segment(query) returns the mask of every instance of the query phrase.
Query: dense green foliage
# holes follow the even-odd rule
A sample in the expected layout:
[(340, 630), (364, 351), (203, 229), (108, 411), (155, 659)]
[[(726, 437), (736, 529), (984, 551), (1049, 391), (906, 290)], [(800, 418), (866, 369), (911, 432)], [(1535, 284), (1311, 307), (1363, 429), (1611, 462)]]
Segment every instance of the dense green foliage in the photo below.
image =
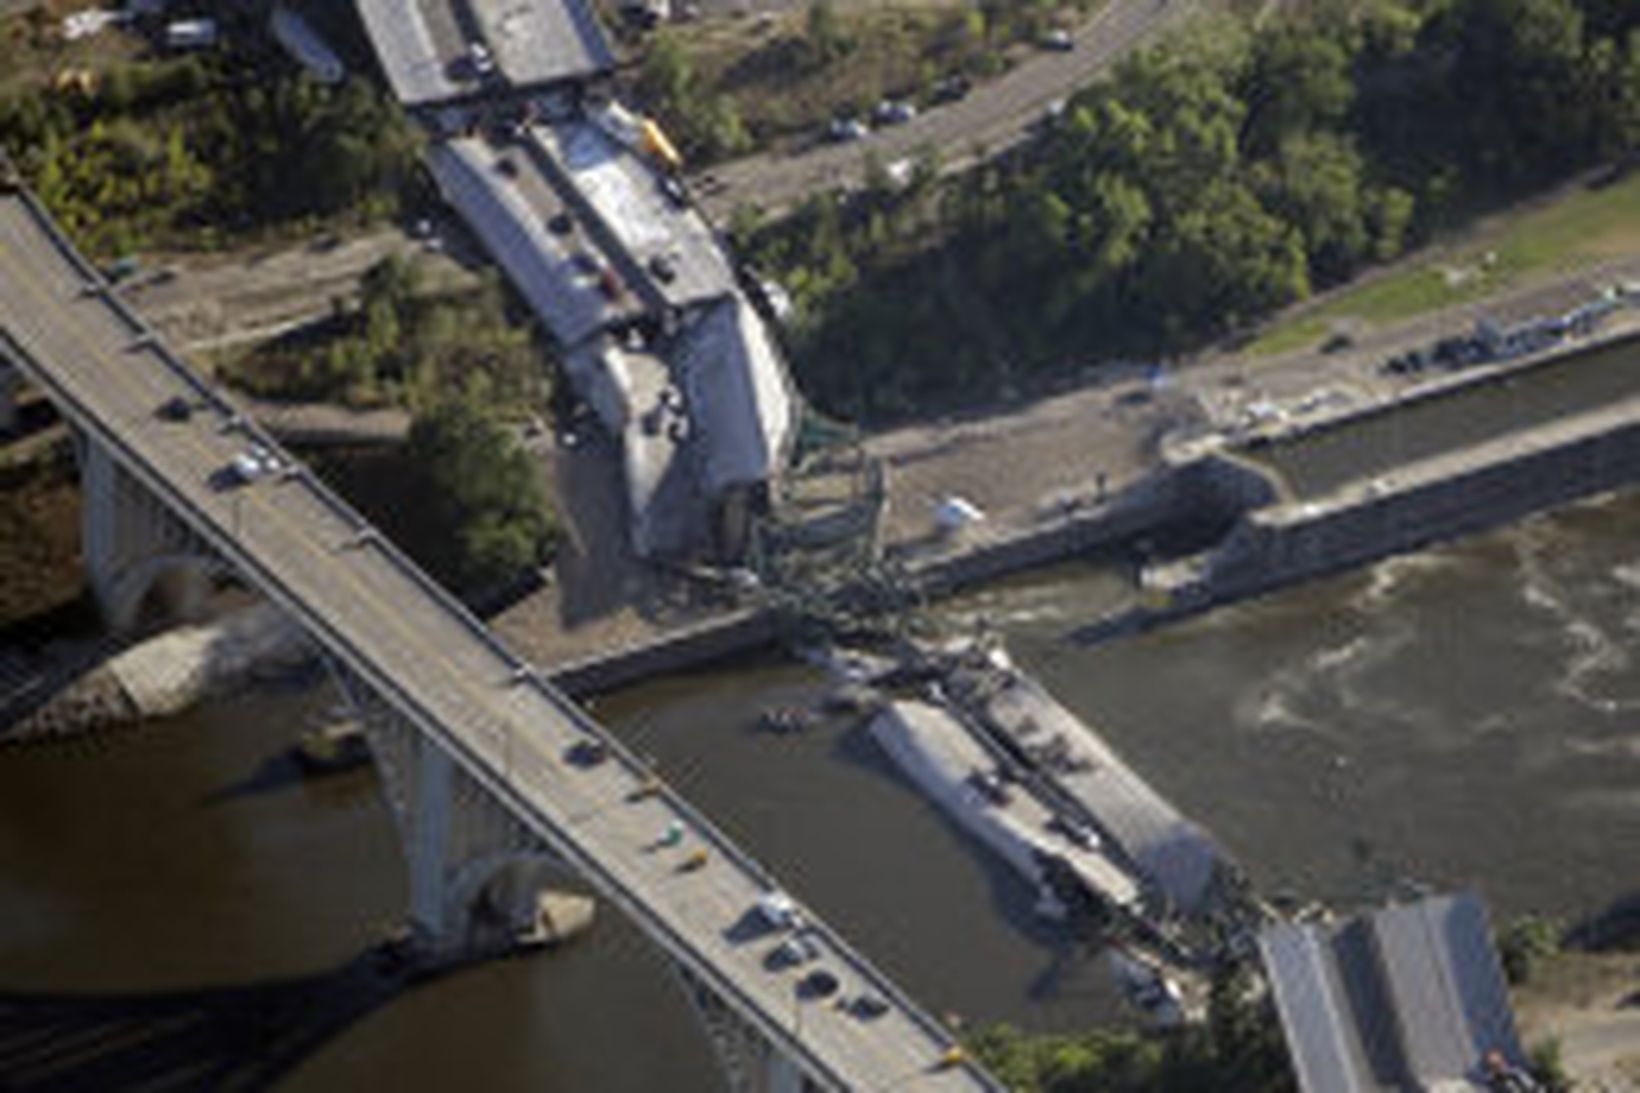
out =
[(415, 265), (390, 257), (365, 272), (358, 306), (340, 310), (327, 321), (259, 347), (223, 370), (236, 385), (267, 397), (336, 401), (358, 406), (393, 404), (418, 408), (458, 394), (480, 392), (491, 404), (513, 410), (547, 404), (547, 386), (540, 347), (527, 326), (509, 319), (507, 297), (497, 276), (491, 274), (477, 291), (433, 298), (423, 290)]
[(690, 56), (674, 34), (664, 30), (654, 36), (645, 55), (639, 79), (639, 92), (648, 106), (667, 122), (685, 155), (692, 158), (717, 159), (745, 151), (751, 146), (751, 139), (736, 108), (728, 98), (706, 86)]
[(755, 263), (785, 281), (799, 305), (794, 347), (804, 385), (825, 410), (852, 418), (902, 414), (936, 401), (982, 398), (1102, 355), (1169, 353), (1246, 326), (1271, 310), (1395, 255), (1439, 228), (1536, 188), (1600, 159), (1633, 156), (1640, 131), (1640, 9), (1598, 0), (1378, 0), (1370, 5), (1323, 3), (1265, 23), (1256, 34), (1226, 17), (1124, 60), (1110, 78), (1082, 92), (1019, 153), (942, 186), (878, 187), (845, 203), (817, 199), (784, 226), (740, 232)]
[(463, 588), (480, 589), (506, 580), (549, 559), (557, 536), (552, 514), (533, 459), (518, 445), (512, 432), (499, 422), (477, 397), (456, 397), (437, 403), (415, 418), (407, 449), (445, 538), (428, 546), (432, 570)]
[(1231, 975), (1214, 984), (1207, 1021), (1160, 1036), (1105, 1029), (1074, 1035), (1026, 1035), (1006, 1026), (985, 1029), (972, 1040), (976, 1056), (1006, 1085), (1017, 1093), (1288, 1093), (1296, 1088), (1274, 1010), (1267, 1002), (1248, 998), (1245, 975)]
[(350, 212), (366, 219), (389, 214), (414, 176), (418, 138), (385, 94), (360, 79), (330, 88), (308, 78), (269, 41), (261, 23), (248, 14), (227, 20), (225, 45), (212, 54), (137, 61), (113, 67), (87, 83), (60, 87), (14, 84), (0, 98), (0, 146), (11, 154), (53, 213), (85, 248), (105, 258), (157, 245), (213, 246), (226, 235)]
[(1529, 983), (1536, 966), (1559, 951), (1561, 947), (1562, 928), (1554, 920), (1534, 915), (1517, 917), (1498, 933), (1497, 946), (1501, 965), (1508, 983), (1514, 987)]

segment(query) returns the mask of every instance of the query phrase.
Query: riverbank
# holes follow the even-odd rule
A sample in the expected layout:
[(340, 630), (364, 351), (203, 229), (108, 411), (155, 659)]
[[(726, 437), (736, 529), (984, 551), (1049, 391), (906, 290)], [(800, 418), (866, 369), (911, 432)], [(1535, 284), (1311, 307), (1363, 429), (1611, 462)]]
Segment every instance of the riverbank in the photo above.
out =
[[(1248, 394), (1238, 372), (1209, 367), (1160, 384), (1148, 369), (1113, 373), (1099, 384), (999, 414), (911, 426), (866, 440), (866, 450), (885, 467), (889, 494), (881, 529), (890, 578), (914, 596), (934, 596), (1100, 548), (1131, 549), (1184, 524), (1186, 538), (1225, 539), (1217, 551), (1150, 574), (1151, 589), (1166, 593), (1166, 605), (1140, 603), (1094, 631), (1116, 633), (1504, 519), (1635, 478), (1624, 443), (1603, 438), (1617, 425), (1594, 421), (1589, 444), (1565, 446), (1557, 467), (1590, 455), (1596, 469), (1587, 475), (1540, 475), (1546, 493), (1504, 488), (1488, 502), (1470, 494), (1462, 456), (1394, 476), (1330, 508), (1284, 498), (1284, 485), (1257, 467), (1259, 453), (1315, 435), (1341, 434), (1352, 423), (1396, 416), (1473, 388), (1572, 366), (1573, 360), (1640, 342), (1632, 317), (1619, 313), (1603, 338), (1481, 366), (1413, 378), (1387, 375), (1376, 360), (1318, 358), (1289, 365), (1308, 378), (1312, 395), (1290, 400), (1294, 412), (1264, 414), (1254, 429), (1245, 428)], [(587, 443), (554, 452), (548, 468), (564, 501), (567, 532), (556, 579), (500, 612), (491, 622), (509, 644), (547, 671), (567, 692), (581, 697), (712, 662), (789, 635), (793, 606), (755, 590), (702, 589), (690, 576), (649, 571), (625, 547), (623, 514), (608, 502), (608, 445)], [(122, 699), (119, 686), (102, 676), (66, 693), (49, 732), (77, 723), (102, 726), (140, 715), (144, 703)], [(1405, 514), (1370, 522), (1382, 535), (1349, 534), (1289, 550), (1277, 540), (1317, 534), (1322, 511), (1345, 526), (1344, 514), (1398, 506)], [(213, 641), (198, 634), (161, 648), (180, 659), (173, 676), (197, 675)], [(962, 497), (983, 517), (956, 531), (936, 532), (932, 513), (950, 497)], [(1517, 453), (1539, 449), (1500, 441), (1504, 468)], [(67, 512), (64, 481), (53, 489), (58, 517)], [(1434, 489), (1449, 499), (1439, 504), (1408, 500)], [(1197, 436), (1192, 446), (1167, 441), (1181, 432)], [(64, 536), (78, 538), (72, 521), (59, 518)]]

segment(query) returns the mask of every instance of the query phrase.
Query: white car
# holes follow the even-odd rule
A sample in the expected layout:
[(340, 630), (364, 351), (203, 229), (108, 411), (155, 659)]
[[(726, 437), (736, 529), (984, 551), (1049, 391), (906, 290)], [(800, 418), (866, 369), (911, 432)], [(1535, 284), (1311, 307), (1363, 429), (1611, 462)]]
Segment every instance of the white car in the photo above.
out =
[(277, 473), (283, 469), (283, 462), (277, 454), (260, 444), (254, 444), (246, 450), (234, 456), (230, 462), (228, 469), (232, 481), (238, 484), (248, 484)]
[(847, 143), (861, 140), (869, 136), (870, 130), (863, 122), (856, 118), (834, 118), (830, 123), (827, 130), (828, 139), (836, 143)]
[(1069, 32), (1062, 28), (1055, 28), (1045, 33), (1040, 40), (1041, 48), (1053, 51), (1066, 52), (1074, 49), (1075, 43)]
[(886, 99), (877, 104), (873, 111), (873, 120), (879, 125), (888, 125), (903, 124), (912, 120), (917, 114), (916, 106), (907, 101)]
[(798, 928), (802, 923), (801, 914), (792, 898), (781, 890), (772, 890), (759, 897), (755, 904), (755, 910), (764, 923), (772, 929), (782, 930)]

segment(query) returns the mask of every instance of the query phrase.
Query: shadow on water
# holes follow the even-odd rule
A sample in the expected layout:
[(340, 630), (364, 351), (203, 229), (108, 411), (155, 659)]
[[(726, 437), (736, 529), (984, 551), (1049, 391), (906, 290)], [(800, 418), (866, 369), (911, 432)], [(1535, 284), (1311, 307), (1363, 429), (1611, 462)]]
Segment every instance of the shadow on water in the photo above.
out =
[(305, 772), (293, 749), (265, 757), (252, 773), (209, 792), (201, 797), (199, 803), (205, 806), (215, 806), (258, 795), (278, 792), (296, 787), (304, 781)]
[(66, 1093), (72, 1091), (174, 1090), (265, 1090), (334, 1037), (396, 997), (412, 982), (412, 971), (390, 945), (373, 947), (339, 967), (302, 978), (151, 994), (99, 995), (0, 993), (0, 1087), (12, 1093)]
[(372, 792), (376, 785), (373, 764), (367, 759), (347, 760), (341, 766), (312, 768), (305, 765), (295, 745), (265, 757), (249, 774), (211, 790), (198, 798), (200, 806), (210, 807), (228, 804), (241, 800), (300, 789), (309, 799), (330, 802), (353, 799), (357, 793)]

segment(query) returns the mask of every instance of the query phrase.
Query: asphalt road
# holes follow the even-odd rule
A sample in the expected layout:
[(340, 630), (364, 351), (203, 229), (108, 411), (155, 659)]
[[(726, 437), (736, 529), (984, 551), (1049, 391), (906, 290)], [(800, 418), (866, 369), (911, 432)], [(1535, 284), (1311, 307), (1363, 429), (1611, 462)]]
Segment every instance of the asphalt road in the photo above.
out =
[(395, 255), (417, 264), (428, 289), (453, 289), (477, 282), (462, 268), (473, 260), (462, 254), (456, 262), (433, 252), (395, 227), (384, 227), (363, 235), (295, 244), (274, 251), (263, 248), (218, 259), (159, 258), (120, 286), (122, 295), (175, 347), (191, 351), (216, 349), (246, 342), (266, 340), (329, 314), (337, 301), (355, 299), (362, 276), (376, 263)]
[[(767, 969), (763, 958), (772, 941), (737, 928), (768, 883), (756, 866), (670, 791), (639, 794), (648, 770), (618, 751), (605, 763), (582, 767), (564, 760), (565, 751), (593, 731), (556, 693), (516, 679), (510, 658), (378, 541), (361, 539), (352, 517), (308, 473), (273, 476), (235, 487), (216, 484), (220, 470), (248, 441), (221, 405), (201, 405), (187, 421), (163, 420), (154, 410), (173, 396), (198, 400), (198, 391), (98, 295), (85, 292), (83, 276), (20, 200), (0, 201), (0, 329), (64, 398), (141, 456), (138, 462), (252, 580), (279, 595), (299, 621), (385, 696), (455, 741), (468, 769), (500, 786), (516, 816), (584, 872), (599, 891), (618, 902), (648, 934), (724, 976), (723, 983), (851, 1089), (925, 1091), (997, 1088), (972, 1066), (936, 1066), (948, 1039), (821, 923), (813, 922), (822, 963), (842, 981), (840, 996), (852, 996), (865, 987), (896, 1002), (874, 1020), (862, 1020), (796, 989), (796, 974)], [(679, 847), (656, 841), (673, 821), (689, 832)], [(694, 848), (712, 849), (704, 868), (686, 869), (684, 855)]]
[(1127, 52), (1165, 26), (1210, 6), (1210, 0), (1110, 0), (1106, 7), (1073, 32), (1075, 48), (1064, 52), (1042, 52), (995, 80), (981, 83), (964, 100), (926, 111), (906, 124), (877, 130), (863, 140), (845, 144), (821, 144), (797, 154), (765, 154), (701, 170), (693, 179), (693, 192), (707, 211), (720, 220), (742, 204), (773, 213), (786, 209), (811, 194), (860, 183), (868, 153), (887, 165), (929, 146), (940, 151), (947, 171), (971, 165), (977, 148), (992, 154), (1021, 140), (1042, 116), (1048, 104), (1085, 86)]

